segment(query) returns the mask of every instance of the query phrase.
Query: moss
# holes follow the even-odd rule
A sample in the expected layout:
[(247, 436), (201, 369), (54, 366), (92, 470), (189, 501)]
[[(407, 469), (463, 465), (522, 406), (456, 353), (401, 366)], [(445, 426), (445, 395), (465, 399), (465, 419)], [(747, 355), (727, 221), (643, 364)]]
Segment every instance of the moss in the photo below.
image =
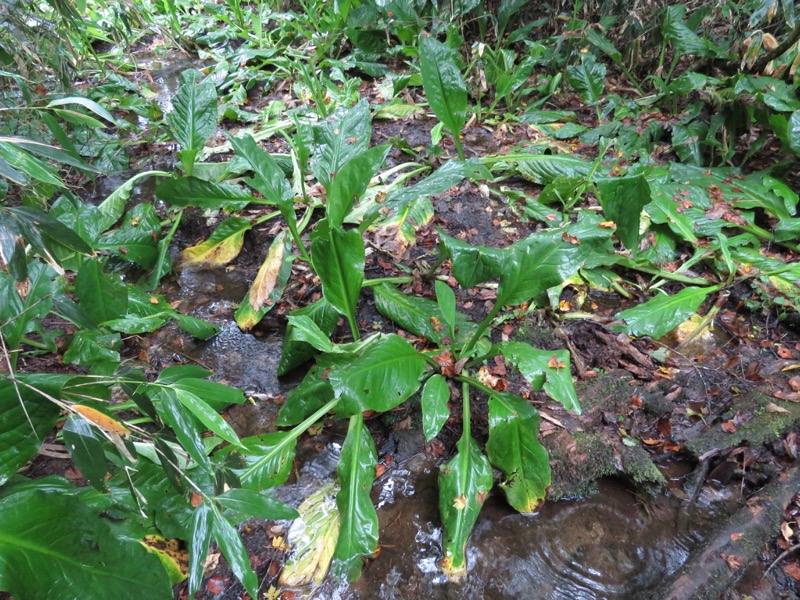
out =
[[(790, 429), (800, 420), (800, 404), (780, 402), (756, 392), (751, 392), (742, 395), (734, 404), (727, 415), (726, 420), (732, 418), (737, 412), (743, 415), (753, 415), (748, 420), (738, 426), (735, 432), (729, 433), (722, 430), (721, 423), (715, 424), (699, 437), (685, 443), (686, 449), (698, 456), (714, 449), (722, 450), (738, 446), (746, 442), (753, 446), (760, 446), (768, 442), (779, 438)], [(789, 411), (785, 413), (779, 412), (766, 412), (766, 406), (770, 403), (776, 404)]]
[(537, 348), (549, 346), (556, 339), (552, 328), (539, 325), (532, 323), (524, 323), (512, 336), (512, 341), (525, 342)]
[(586, 410), (601, 403), (606, 411), (621, 412), (627, 412), (632, 392), (630, 384), (632, 377), (623, 371), (612, 371), (595, 378), (577, 382), (576, 389), (582, 407)]

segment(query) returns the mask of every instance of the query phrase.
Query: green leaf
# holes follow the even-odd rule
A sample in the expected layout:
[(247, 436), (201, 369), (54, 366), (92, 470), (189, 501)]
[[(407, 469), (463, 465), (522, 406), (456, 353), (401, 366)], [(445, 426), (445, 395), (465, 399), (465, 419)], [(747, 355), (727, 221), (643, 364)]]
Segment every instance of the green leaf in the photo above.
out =
[(450, 398), (450, 391), (446, 380), (442, 375), (434, 374), (428, 380), (423, 388), (421, 404), (423, 415), (423, 430), (426, 440), (429, 441), (435, 437), (440, 432), (442, 427), (450, 415), (450, 410), (448, 406), (448, 402)]
[(322, 376), (323, 370), (319, 365), (314, 365), (308, 371), (300, 384), (292, 389), (286, 396), (276, 421), (276, 425), (282, 427), (298, 424), (334, 398), (334, 391), (327, 378)]
[(446, 235), (440, 232), (440, 242), (443, 254), (452, 260), (452, 274), (461, 286), (466, 289), (499, 277), (505, 257), (505, 251), (483, 246), (473, 246)]
[(102, 203), (97, 206), (98, 211), (102, 214), (102, 219), (98, 222), (99, 231), (105, 231), (120, 219), (124, 212), (125, 206), (137, 184), (141, 180), (150, 177), (160, 176), (161, 177), (170, 177), (172, 174), (162, 171), (144, 171), (133, 176), (126, 181), (107, 197)]
[(238, 156), (243, 157), (250, 165), (255, 175), (247, 182), (260, 192), (268, 203), (273, 203), (278, 206), (284, 218), (294, 219), (293, 204), (293, 194), (290, 186), (282, 170), (273, 157), (256, 143), (252, 136), (248, 135), (242, 138), (229, 136), (230, 141)]
[(288, 322), (293, 326), (294, 336), (296, 340), (306, 342), (317, 350), (324, 352), (335, 352), (336, 348), (325, 333), (322, 331), (310, 317), (303, 315), (288, 315)]
[(369, 145), (371, 134), (371, 119), (369, 106), (366, 100), (361, 99), (354, 107), (347, 109), (339, 109), (330, 117), (313, 128), (314, 148), (314, 153), (312, 161), (312, 171), (316, 178), (327, 190), (330, 186), (331, 181), (347, 162), (366, 151)]
[(181, 76), (181, 85), (172, 102), (174, 110), (166, 116), (166, 121), (175, 139), (181, 146), (182, 150), (180, 155), (186, 174), (191, 176), (196, 156), (215, 132), (217, 127), (217, 96), (214, 84), (208, 80), (196, 82), (201, 75), (198, 71), (192, 69), (183, 72)]
[(220, 327), (201, 319), (181, 314), (176, 312), (172, 316), (178, 324), (181, 330), (200, 340), (206, 340), (212, 337), (221, 331)]
[(480, 451), (475, 441), (469, 436), (462, 436), (457, 445), (458, 453), (446, 464), (441, 467), (439, 478), (439, 507), (444, 529), (443, 539), (444, 557), (440, 564), (442, 569), (448, 576), (457, 577), (463, 575), (466, 570), (466, 544), (482, 507), (493, 485), (492, 469), (488, 460)]
[(203, 502), (193, 511), (191, 529), (191, 539), (189, 539), (189, 554), (190, 558), (189, 565), (188, 588), (191, 597), (198, 591), (202, 581), (204, 570), (204, 565), (206, 560), (211, 539), (211, 508), (209, 503)]
[(497, 303), (502, 306), (522, 304), (531, 300), (549, 288), (560, 285), (580, 268), (579, 250), (577, 246), (532, 235), (528, 238), (512, 245), (505, 256), (497, 292)]
[(244, 393), (238, 389), (218, 382), (202, 379), (211, 374), (202, 370), (200, 374), (192, 375), (190, 370), (184, 377), (174, 371), (182, 367), (172, 367), (162, 371), (158, 381), (162, 383), (169, 383), (171, 387), (177, 390), (182, 390), (199, 397), (216, 411), (221, 411), (233, 404), (242, 404), (245, 400)]
[(296, 509), (261, 493), (239, 488), (229, 490), (222, 495), (215, 497), (215, 501), (225, 508), (235, 511), (250, 518), (252, 517), (275, 520), (282, 519), (295, 519), (300, 515)]
[(96, 436), (93, 428), (86, 419), (71, 414), (65, 422), (62, 432), (65, 444), (75, 465), (88, 483), (101, 492), (105, 490), (105, 478), (108, 472), (108, 464), (106, 460), (102, 440)]
[(20, 467), (35, 455), (48, 434), (52, 431), (58, 419), (60, 411), (59, 407), (45, 396), (60, 398), (62, 387), (73, 375), (47, 375), (43, 374), (27, 375), (16, 375), (16, 382), (0, 376), (0, 487), (13, 476)]
[(245, 450), (231, 446), (222, 449), (217, 455), (226, 457), (226, 464), (234, 474), (238, 476), (243, 488), (258, 491), (280, 485), (285, 482), (290, 473), (293, 461), (296, 442), (296, 437), (292, 437), (289, 433), (278, 432), (252, 436), (241, 439), (241, 445)]
[(60, 188), (65, 188), (64, 184), (49, 166), (26, 151), (14, 144), (4, 141), (0, 141), (0, 159), (11, 166), (11, 170), (0, 170), (2, 174), (16, 183), (23, 185), (28, 184), (31, 179)]
[(253, 227), (250, 220), (238, 217), (232, 217), (219, 224), (212, 234), (206, 241), (183, 250), (181, 254), (184, 266), (195, 268), (212, 268), (221, 267), (233, 260), (238, 256), (243, 245), (245, 233)]
[(526, 155), (524, 159), (516, 159), (517, 169), (522, 177), (537, 184), (544, 185), (552, 183), (556, 178), (561, 177), (575, 178), (584, 180), (591, 174), (593, 165), (591, 161), (565, 154), (542, 154), (540, 155)]
[(193, 416), (189, 409), (184, 407), (175, 390), (162, 388), (158, 393), (159, 402), (155, 405), (159, 415), (167, 425), (171, 428), (181, 445), (193, 460), (207, 471), (212, 471), (212, 467)]
[[(305, 362), (315, 354), (315, 348), (308, 343), (297, 338), (294, 328), (290, 320), (285, 332), (281, 357), (276, 374), (280, 376), (284, 375)], [(339, 315), (323, 297), (311, 304), (292, 312), (291, 316), (308, 316), (326, 336), (330, 337), (335, 329), (339, 319)]]
[(258, 579), (251, 567), (249, 558), (246, 550), (237, 531), (216, 508), (212, 506), (212, 516), (211, 523), (212, 535), (234, 574), (245, 588), (252, 598), (257, 598)]
[(617, 224), (617, 235), (624, 245), (635, 254), (639, 248), (641, 211), (651, 200), (651, 194), (649, 185), (643, 174), (635, 176), (599, 178), (595, 180), (598, 191), (598, 199), (606, 217)]
[(432, 37), (422, 34), (419, 38), (419, 51), (420, 67), (425, 95), (432, 110), (437, 117), (450, 131), (457, 139), (467, 120), (467, 89), (459, 69), (455, 61), (452, 50)]
[(606, 69), (604, 63), (598, 63), (593, 54), (589, 53), (581, 54), (581, 60), (580, 64), (567, 67), (567, 80), (572, 87), (580, 94), (582, 99), (589, 105), (593, 105), (598, 103), (605, 89)]
[(71, 96), (54, 100), (47, 104), (47, 108), (52, 108), (60, 106), (65, 106), (75, 104), (79, 105), (89, 110), (112, 124), (118, 124), (110, 112), (96, 102), (86, 98), (81, 97)]
[(45, 492), (32, 488), (16, 493), (11, 492), (0, 500), (0, 570), (0, 588), (19, 598), (115, 598), (121, 600), (134, 600), (143, 598), (172, 599), (172, 592), (167, 575), (158, 558), (146, 550), (143, 545), (127, 536), (114, 537), (107, 520), (78, 496), (69, 493)]
[(236, 433), (226, 421), (206, 403), (199, 397), (183, 389), (173, 387), (173, 392), (182, 405), (186, 408), (204, 425), (212, 432), (224, 440), (234, 445), (240, 445), (239, 439)]
[(387, 144), (371, 148), (350, 159), (335, 175), (327, 191), (327, 217), (332, 226), (339, 227), (354, 205), (358, 203), (364, 194), (371, 180), (385, 160), (392, 145)]
[(522, 342), (504, 342), (497, 345), (497, 349), (501, 352), (506, 359), (516, 367), (536, 391), (543, 389), (550, 397), (561, 404), (568, 410), (581, 414), (581, 409), (573, 383), (570, 364), (570, 355), (568, 350), (540, 350)]
[(325, 219), (318, 224), (312, 236), (312, 264), (321, 281), (324, 298), (341, 314), (353, 322), (363, 279), (365, 256), (364, 243), (357, 230), (344, 231), (338, 228), (331, 228)]
[[(444, 313), (436, 303), (428, 299), (401, 293), (394, 287), (387, 284), (373, 286), (376, 307), (380, 313), (391, 320), (405, 330), (428, 339), (439, 345), (443, 345), (443, 339), (451, 334), (436, 323), (447, 323)], [(455, 345), (461, 345), (470, 339), (479, 325), (468, 320), (467, 316), (457, 312), (455, 316)]]
[(294, 257), (291, 253), (291, 239), (286, 235), (286, 231), (281, 231), (273, 240), (266, 256), (247, 294), (239, 306), (234, 316), (237, 324), (242, 331), (250, 331), (276, 303), (281, 297), (287, 282), (291, 274), (291, 267)]
[(206, 210), (221, 209), (233, 211), (242, 209), (254, 199), (248, 191), (238, 185), (227, 183), (215, 183), (188, 176), (165, 180), (156, 189), (156, 197), (174, 206), (190, 206)]
[(107, 275), (101, 271), (99, 263), (95, 260), (89, 259), (84, 262), (77, 274), (75, 284), (75, 291), (80, 303), (80, 308), (96, 322), (100, 323), (125, 316), (127, 312), (128, 296), (127, 286), (117, 275)]
[(64, 353), (63, 358), (64, 362), (80, 365), (92, 366), (104, 362), (120, 362), (119, 350), (122, 344), (119, 334), (109, 334), (94, 330), (77, 330), (69, 347)]
[(511, 506), (519, 512), (526, 514), (534, 513), (542, 504), (551, 481), (548, 453), (538, 440), (539, 426), (539, 414), (527, 401), (506, 391), (490, 394), (489, 403), (489, 438), (486, 448), (490, 463), (502, 471), (506, 479), (501, 485)]
[(437, 301), (439, 307), (444, 321), (448, 326), (450, 334), (451, 340), (455, 340), (455, 333), (457, 322), (456, 297), (451, 287), (440, 280), (435, 280), (435, 290)]
[(383, 412), (387, 411), (403, 402), (419, 389), (421, 376), (426, 364), (425, 358), (404, 339), (393, 333), (384, 337), (380, 337), (365, 347), (362, 353), (351, 358), (345, 357), (341, 363), (335, 363), (327, 375), (337, 397), (342, 397), (337, 410), (344, 415), (359, 413), (368, 410)]
[(361, 557), (368, 557), (375, 553), (378, 548), (378, 516), (370, 498), (370, 491), (375, 475), (375, 467), (377, 463), (377, 454), (373, 440), (368, 430), (364, 425), (362, 415), (358, 414), (351, 417), (347, 436), (343, 445), (337, 470), (340, 486), (336, 499), (340, 515), (340, 528), (338, 542), (334, 553), (335, 571), (349, 580), (354, 580), (359, 576), (363, 562)]
[(153, 268), (158, 258), (158, 249), (156, 241), (161, 235), (161, 227), (160, 220), (152, 205), (148, 203), (137, 204), (131, 211), (126, 213), (121, 226), (108, 232), (95, 241), (95, 249), (108, 251), (123, 260), (133, 262), (146, 269)]
[(662, 337), (674, 329), (696, 312), (708, 294), (719, 289), (717, 285), (709, 288), (688, 287), (671, 296), (661, 293), (645, 303), (620, 312), (615, 318), (625, 320), (625, 325), (617, 328), (633, 336), (649, 336), (655, 339)]
[(787, 131), (788, 143), (790, 148), (795, 154), (800, 155), (800, 109), (792, 113), (789, 119)]

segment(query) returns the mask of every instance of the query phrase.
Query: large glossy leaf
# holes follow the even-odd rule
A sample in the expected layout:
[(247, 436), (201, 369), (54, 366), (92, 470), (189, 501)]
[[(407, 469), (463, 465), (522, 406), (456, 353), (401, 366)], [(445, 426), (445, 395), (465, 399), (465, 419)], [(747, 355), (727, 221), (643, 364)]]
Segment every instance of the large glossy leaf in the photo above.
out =
[(462, 288), (470, 288), (482, 283), (499, 277), (501, 272), (506, 252), (499, 249), (482, 246), (472, 246), (440, 232), (440, 240), (442, 251), (452, 262), (452, 273)]
[(716, 286), (712, 288), (688, 287), (675, 294), (671, 295), (660, 293), (647, 302), (617, 313), (617, 318), (625, 321), (625, 325), (618, 328), (633, 336), (649, 336), (655, 339), (667, 334), (695, 313), (709, 293), (718, 289)]
[(161, 224), (160, 219), (152, 205), (148, 203), (143, 203), (135, 206), (126, 214), (120, 227), (109, 231), (94, 242), (95, 250), (104, 250), (113, 254), (123, 260), (135, 263), (146, 269), (153, 268), (158, 258), (158, 246), (156, 241), (161, 235)]
[(344, 231), (338, 228), (332, 228), (325, 219), (319, 223), (312, 237), (312, 263), (322, 283), (323, 294), (328, 303), (344, 316), (351, 320), (355, 319), (355, 311), (361, 289), (363, 278), (365, 255), (364, 243), (357, 230)]
[(552, 398), (560, 403), (568, 410), (580, 415), (581, 409), (573, 383), (571, 372), (569, 350), (542, 350), (535, 348), (524, 342), (504, 342), (497, 345), (497, 349), (516, 367), (536, 391), (543, 389)]
[(127, 314), (128, 294), (127, 285), (116, 275), (111, 275), (103, 273), (98, 262), (90, 259), (85, 261), (77, 273), (75, 285), (75, 290), (80, 302), (80, 306), (83, 311), (98, 323), (122, 317)]
[(548, 453), (538, 440), (539, 426), (539, 414), (526, 400), (507, 392), (500, 392), (489, 395), (489, 438), (486, 448), (490, 462), (505, 474), (505, 481), (501, 484), (510, 505), (518, 511), (526, 514), (535, 512), (544, 501), (546, 490), (551, 481)]
[(230, 446), (223, 449), (217, 454), (226, 456), (226, 464), (234, 474), (238, 476), (243, 488), (258, 491), (276, 486), (284, 483), (290, 474), (296, 442), (296, 438), (291, 437), (289, 433), (278, 432), (244, 438), (240, 441), (245, 450)]
[(291, 265), (294, 257), (290, 254), (291, 246), (291, 240), (283, 230), (275, 237), (263, 262), (247, 294), (234, 315), (239, 328), (246, 332), (253, 328), (274, 305), (280, 298), (291, 273)]
[(164, 372), (158, 379), (159, 383), (168, 382), (173, 389), (187, 392), (202, 399), (203, 402), (217, 411), (221, 411), (233, 404), (242, 404), (245, 400), (244, 393), (239, 389), (217, 382), (208, 380), (193, 376), (188, 376), (173, 380), (163, 378)]
[(182, 73), (180, 87), (172, 102), (174, 110), (166, 116), (166, 121), (175, 139), (180, 144), (182, 149), (180, 155), (182, 164), (187, 175), (191, 176), (196, 156), (215, 132), (217, 127), (217, 96), (214, 84), (209, 80), (197, 81), (201, 74), (194, 70), (189, 70)]
[(391, 147), (389, 144), (371, 148), (350, 159), (335, 175), (327, 191), (327, 216), (330, 223), (334, 226), (341, 226), (354, 204), (358, 203), (365, 192), (371, 180), (383, 163)]
[[(386, 317), (390, 319), (405, 330), (428, 339), (439, 345), (443, 345), (443, 340), (450, 335), (450, 331), (443, 326), (448, 322), (441, 309), (437, 303), (425, 298), (401, 293), (394, 287), (386, 284), (373, 287), (376, 308)], [(453, 311), (455, 315), (455, 339), (456, 345), (462, 344), (471, 338), (477, 328), (477, 324), (469, 320), (464, 314)]]
[(191, 412), (197, 419), (213, 433), (229, 443), (236, 445), (240, 444), (238, 436), (227, 422), (213, 409), (203, 400), (198, 396), (184, 389), (173, 387), (172, 391), (183, 406)]
[(497, 301), (501, 306), (522, 304), (531, 300), (549, 288), (560, 285), (577, 271), (580, 266), (579, 250), (577, 246), (559, 241), (551, 240), (534, 235), (513, 245), (504, 257), (497, 294)]
[(600, 99), (605, 88), (606, 68), (604, 64), (597, 61), (593, 54), (590, 53), (580, 54), (581, 62), (577, 65), (567, 67), (567, 80), (572, 87), (578, 92), (586, 103), (592, 105), (597, 103)]
[(204, 501), (193, 511), (191, 529), (191, 537), (188, 541), (190, 555), (188, 584), (190, 596), (198, 591), (203, 577), (204, 567), (211, 539), (211, 521), (212, 517), (210, 504)]
[(427, 441), (432, 440), (438, 434), (450, 415), (450, 410), (448, 404), (450, 397), (450, 390), (446, 379), (441, 375), (435, 374), (428, 379), (423, 389), (421, 403), (423, 415), (423, 432)]
[(156, 197), (174, 206), (189, 206), (209, 210), (214, 209), (241, 210), (249, 203), (254, 200), (251, 194), (240, 186), (229, 183), (215, 183), (188, 176), (190, 177), (178, 177), (164, 181), (156, 188)]
[(8, 495), (0, 500), (0, 578), (0, 590), (8, 591), (16, 598), (58, 599), (63, 598), (113, 598), (121, 600), (136, 600), (146, 597), (156, 600), (173, 598), (167, 575), (158, 558), (135, 539), (113, 535), (106, 519), (75, 494), (37, 491), (34, 487)]
[(392, 216), (380, 223), (375, 232), (376, 245), (384, 251), (392, 255), (396, 261), (400, 261), (405, 255), (408, 248), (415, 245), (417, 240), (417, 231), (423, 227), (429, 225), (434, 219), (434, 208), (431, 200), (424, 196), (410, 202), (401, 208)]
[(394, 334), (390, 334), (367, 345), (360, 354), (350, 357), (346, 356), (328, 372), (328, 378), (337, 396), (342, 398), (337, 410), (342, 414), (348, 415), (369, 410), (384, 412), (393, 408), (411, 396), (421, 385), (419, 380), (424, 370), (426, 362), (424, 357), (402, 338)]
[(42, 211), (28, 207), (14, 207), (0, 206), (0, 231), (6, 232), (15, 239), (18, 235), (23, 237), (26, 243), (31, 245), (38, 255), (45, 257), (51, 254), (53, 248), (60, 247), (86, 254), (92, 253), (92, 248), (73, 231), (62, 223)]
[(493, 484), (492, 470), (489, 461), (480, 451), (475, 441), (469, 436), (462, 436), (457, 445), (458, 452), (449, 462), (442, 466), (439, 477), (439, 508), (444, 528), (443, 539), (444, 556), (441, 565), (442, 570), (450, 576), (456, 578), (463, 575), (466, 570), (466, 544), (482, 507)]
[(455, 61), (452, 50), (432, 37), (422, 34), (419, 39), (419, 51), (420, 67), (425, 95), (431, 108), (437, 117), (454, 136), (459, 136), (466, 122), (467, 114), (467, 89), (460, 71)]
[(458, 314), (456, 308), (456, 300), (455, 295), (451, 287), (438, 279), (434, 281), (437, 303), (442, 314), (442, 318), (449, 328), (451, 339), (455, 338), (455, 331), (457, 324)]
[(102, 216), (102, 218), (98, 224), (100, 231), (104, 231), (117, 222), (124, 212), (125, 206), (134, 190), (138, 182), (149, 177), (171, 177), (170, 173), (163, 171), (143, 171), (131, 177), (121, 185), (114, 190), (97, 208)]
[(297, 510), (271, 497), (264, 494), (240, 488), (233, 488), (221, 495), (215, 497), (215, 501), (225, 508), (236, 512), (248, 518), (254, 517), (262, 519), (296, 519), (299, 515)]
[(10, 179), (17, 184), (24, 185), (29, 183), (31, 179), (60, 188), (66, 187), (51, 167), (14, 143), (6, 141), (0, 141), (0, 158), (6, 166), (10, 166), (10, 169), (0, 169), (0, 174)]
[[(284, 336), (284, 340), (281, 357), (277, 371), (279, 376), (284, 375), (305, 362), (315, 354), (315, 349), (307, 342), (297, 339), (293, 325), (289, 321)], [(334, 309), (323, 297), (307, 306), (292, 312), (291, 315), (309, 317), (329, 338), (338, 323), (339, 315)]]
[(313, 130), (314, 146), (314, 153), (312, 161), (312, 171), (319, 182), (328, 189), (332, 180), (340, 170), (348, 161), (364, 152), (369, 146), (371, 134), (371, 118), (369, 106), (366, 100), (362, 100), (350, 109), (339, 109), (323, 122), (315, 126)]
[(605, 214), (608, 219), (615, 222), (617, 226), (617, 235), (626, 248), (636, 253), (639, 247), (641, 214), (643, 207), (651, 201), (651, 194), (649, 185), (643, 175), (600, 178), (595, 181), (599, 194), (598, 198)]
[(63, 386), (73, 375), (38, 375), (17, 375), (17, 382), (0, 377), (0, 486), (16, 473), (17, 469), (34, 456), (50, 431), (54, 428), (60, 412), (58, 406), (49, 400), (46, 396), (60, 399)]
[(375, 467), (377, 463), (377, 454), (373, 440), (368, 430), (364, 425), (362, 414), (351, 416), (348, 434), (343, 445), (337, 470), (340, 486), (337, 496), (337, 504), (341, 518), (339, 537), (334, 555), (336, 571), (349, 580), (355, 579), (359, 576), (363, 562), (361, 558), (371, 556), (378, 548), (378, 516), (370, 498), (370, 492), (375, 475)]
[(184, 266), (199, 268), (214, 268), (221, 267), (237, 257), (243, 245), (245, 233), (253, 227), (250, 220), (238, 217), (232, 217), (220, 223), (209, 238), (201, 243), (183, 250), (181, 254)]
[(213, 471), (201, 437), (201, 433), (191, 411), (184, 407), (175, 390), (162, 388), (158, 393), (158, 400), (156, 408), (161, 419), (171, 428), (181, 445), (193, 460), (207, 471)]

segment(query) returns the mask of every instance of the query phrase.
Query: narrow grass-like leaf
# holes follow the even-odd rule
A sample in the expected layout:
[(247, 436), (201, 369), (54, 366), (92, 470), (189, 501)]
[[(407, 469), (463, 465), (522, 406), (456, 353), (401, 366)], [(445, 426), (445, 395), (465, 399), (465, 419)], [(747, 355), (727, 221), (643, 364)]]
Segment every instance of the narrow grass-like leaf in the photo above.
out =
[(249, 558), (246, 550), (237, 531), (219, 511), (216, 507), (212, 507), (211, 529), (213, 537), (236, 577), (240, 581), (252, 598), (257, 598), (258, 579), (250, 564)]

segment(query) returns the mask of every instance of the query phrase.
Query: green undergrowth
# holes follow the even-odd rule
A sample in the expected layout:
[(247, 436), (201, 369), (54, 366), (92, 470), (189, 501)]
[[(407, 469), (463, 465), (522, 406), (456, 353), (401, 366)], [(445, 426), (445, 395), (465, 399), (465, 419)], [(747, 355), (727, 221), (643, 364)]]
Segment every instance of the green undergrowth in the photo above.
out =
[[(590, 22), (572, 13), (533, 15), (517, 0), (504, 0), (493, 10), (479, 2), (207, 3), (199, 8), (181, 1), (36, 5), (18, 0), (0, 38), (0, 252), (0, 589), (18, 597), (60, 598), (78, 588), (97, 598), (125, 592), (168, 598), (176, 576), (139, 542), (152, 534), (186, 543), (188, 594), (199, 590), (208, 549), (213, 541), (252, 598), (262, 591), (237, 529), (247, 518), (297, 519), (301, 513), (271, 495), (291, 475), (297, 439), (332, 416), (348, 422), (334, 486), (307, 504), (326, 531), (318, 559), (315, 574), (284, 573), (286, 581), (318, 581), (330, 565), (334, 576), (352, 580), (380, 547), (378, 517), (370, 497), (378, 455), (363, 415), (391, 412), (411, 398), (420, 398), (423, 436), (431, 442), (449, 420), (461, 432), (440, 468), (439, 505), (443, 529), (441, 567), (453, 580), (465, 576), (467, 541), (489, 493), (503, 494), (514, 510), (533, 514), (546, 498), (585, 492), (551, 479), (551, 457), (539, 440), (539, 411), (490, 372), (499, 363), (570, 412), (580, 414), (568, 350), (551, 350), (551, 330), (539, 327), (503, 342), (502, 325), (533, 315), (547, 320), (592, 318), (592, 293), (620, 296), (626, 308), (613, 314), (616, 332), (660, 338), (697, 313), (710, 322), (732, 287), (749, 289), (747, 307), (783, 318), (797, 312), (800, 289), (798, 194), (789, 178), (800, 147), (800, 101), (796, 99), (797, 27), (792, 3), (762, 2), (688, 12), (683, 4), (652, 11), (644, 22), (600, 9)], [(174, 322), (189, 336), (212, 339), (220, 327), (176, 310), (159, 288), (174, 269), (223, 269), (237, 259), (253, 229), (269, 226), (275, 234), (233, 318), (242, 331), (250, 331), (277, 305), (288, 306), (285, 291), (300, 277), (318, 287), (314, 301), (288, 312), (279, 375), (306, 368), (302, 382), (285, 397), (275, 430), (241, 439), (219, 412), (246, 399), (241, 391), (213, 381), (215, 374), (189, 363), (160, 370), (130, 355), (129, 341)], [(472, 186), (530, 226), (500, 247), (476, 245), (437, 229), (438, 247), (413, 248), (437, 217), (433, 200)], [(169, 109), (137, 61), (152, 60), (165, 47), (191, 52), (198, 68), (184, 69)], [(24, 471), (46, 442), (67, 451), (86, 486), (58, 477), (31, 480)], [(597, 431), (575, 435), (576, 448), (592, 455), (591, 478), (618, 471), (616, 457)], [(412, 128), (421, 115), (434, 121), (429, 142), (418, 146), (374, 131), (374, 120), (391, 120)], [(624, 449), (623, 471), (637, 482), (659, 482), (660, 476), (641, 447)], [(176, 247), (187, 210), (216, 223), (212, 235), (189, 247)], [(123, 172), (125, 182), (97, 205), (82, 200), (81, 187), (96, 178)], [(366, 298), (407, 336), (365, 328), (357, 311)], [(150, 156), (158, 151), (176, 154), (169, 170), (128, 169), (128, 153)], [(495, 131), (503, 151), (487, 153), (466, 143), (474, 126)], [(486, 310), (466, 312), (462, 298), (467, 289), (487, 294)], [(366, 277), (376, 256), (389, 256), (398, 268), (382, 277)], [(154, 200), (128, 201), (145, 179), (156, 181)], [(28, 543), (31, 524), (41, 518), (36, 545)], [(472, 419), (488, 427), (474, 436)]]

